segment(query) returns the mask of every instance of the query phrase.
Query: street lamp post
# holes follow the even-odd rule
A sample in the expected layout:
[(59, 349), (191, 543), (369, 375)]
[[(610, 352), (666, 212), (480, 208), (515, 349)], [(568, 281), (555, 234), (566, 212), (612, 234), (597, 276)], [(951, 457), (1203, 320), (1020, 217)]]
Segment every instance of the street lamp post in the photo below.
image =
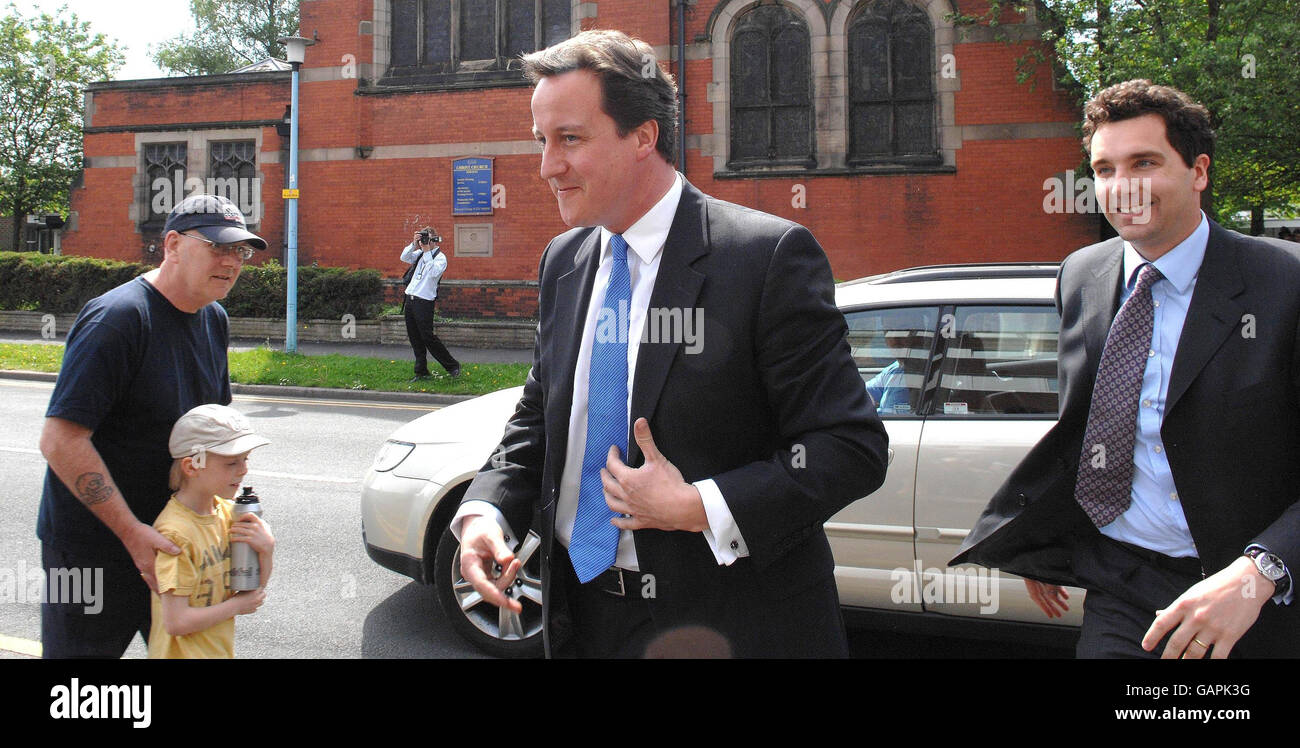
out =
[(278, 38), (279, 42), (286, 45), (286, 57), (292, 68), (291, 93), (291, 108), (288, 188), (283, 191), (283, 198), (287, 201), (286, 220), (286, 268), (287, 272), (286, 295), (286, 328), (285, 353), (297, 353), (297, 282), (298, 260), (297, 256), (298, 242), (298, 172), (299, 70), (305, 58), (305, 47), (315, 44), (314, 40), (298, 36)]

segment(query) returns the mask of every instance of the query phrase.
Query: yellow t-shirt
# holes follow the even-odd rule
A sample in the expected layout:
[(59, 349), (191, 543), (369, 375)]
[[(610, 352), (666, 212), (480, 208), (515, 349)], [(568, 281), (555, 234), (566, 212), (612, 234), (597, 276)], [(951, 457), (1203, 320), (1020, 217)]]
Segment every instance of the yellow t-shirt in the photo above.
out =
[[(157, 551), (155, 571), (160, 592), (188, 597), (190, 607), (206, 607), (223, 602), (234, 594), (229, 588), (231, 558), (229, 532), (232, 522), (232, 501), (214, 496), (213, 513), (201, 516), (184, 505), (173, 495), (152, 526), (182, 549), (176, 556)], [(150, 659), (201, 658), (234, 658), (234, 616), (202, 631), (175, 637), (168, 634), (163, 624), (161, 599), (158, 593), (152, 593), (152, 621), (148, 652)]]

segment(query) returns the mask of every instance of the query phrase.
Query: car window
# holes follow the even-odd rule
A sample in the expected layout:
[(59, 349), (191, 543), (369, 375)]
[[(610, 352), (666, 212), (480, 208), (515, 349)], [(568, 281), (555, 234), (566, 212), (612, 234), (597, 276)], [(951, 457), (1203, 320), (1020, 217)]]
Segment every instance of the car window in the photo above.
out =
[(1053, 306), (959, 306), (941, 321), (940, 332), (948, 342), (942, 366), (934, 414), (946, 416), (999, 415), (1056, 415), (1058, 406), (1057, 362), (1058, 314)]
[(854, 359), (868, 392), (882, 417), (909, 416), (916, 412), (923, 384), (925, 368), (930, 357), (938, 314), (936, 307), (915, 307), (862, 310), (845, 314), (849, 329), (848, 337)]

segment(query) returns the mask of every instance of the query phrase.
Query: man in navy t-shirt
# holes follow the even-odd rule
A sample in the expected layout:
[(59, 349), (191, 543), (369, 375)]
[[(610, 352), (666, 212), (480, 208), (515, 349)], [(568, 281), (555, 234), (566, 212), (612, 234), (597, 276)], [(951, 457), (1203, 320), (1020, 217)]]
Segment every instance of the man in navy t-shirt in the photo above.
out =
[[(247, 230), (243, 215), (232, 202), (220, 196), (196, 195), (181, 202), (170, 213), (163, 231), (164, 258), (160, 267), (87, 302), (68, 334), (64, 361), (47, 412), (39, 447), (48, 462), (37, 528), (48, 585), (42, 607), (42, 640), (44, 657), (121, 657), (137, 630), (147, 641), (150, 624), (150, 588), (157, 588), (153, 572), (156, 551), (180, 551), (150, 526), (169, 498), (168, 476), (171, 460), (167, 446), (173, 422), (193, 407), (207, 403), (229, 404), (231, 400), (227, 361), (228, 323), (226, 312), (216, 301), (227, 295), (254, 249), (266, 249), (266, 242)], [(98, 569), (103, 569), (100, 588), (71, 595), (70, 574), (99, 582)]]

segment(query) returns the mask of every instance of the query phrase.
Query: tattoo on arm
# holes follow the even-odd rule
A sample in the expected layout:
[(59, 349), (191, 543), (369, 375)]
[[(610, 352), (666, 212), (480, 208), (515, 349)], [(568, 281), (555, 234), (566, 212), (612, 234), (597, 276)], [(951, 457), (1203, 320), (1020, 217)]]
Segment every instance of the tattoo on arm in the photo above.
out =
[(84, 473), (76, 479), (76, 494), (80, 501), (88, 507), (107, 501), (114, 495), (115, 491), (113, 487), (101, 473)]

